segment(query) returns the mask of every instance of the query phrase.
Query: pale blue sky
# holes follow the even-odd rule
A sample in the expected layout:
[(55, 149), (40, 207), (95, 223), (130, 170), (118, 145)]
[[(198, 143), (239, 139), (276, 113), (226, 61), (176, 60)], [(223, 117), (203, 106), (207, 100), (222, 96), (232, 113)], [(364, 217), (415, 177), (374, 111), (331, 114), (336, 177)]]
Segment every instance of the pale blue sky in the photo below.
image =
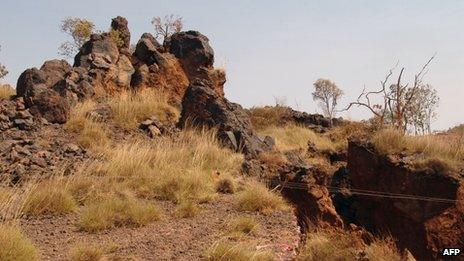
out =
[[(364, 86), (376, 88), (388, 69), (398, 61), (406, 68), (406, 76), (410, 78), (433, 53), (438, 53), (425, 80), (437, 89), (441, 98), (438, 120), (433, 125), (435, 129), (443, 129), (463, 121), (464, 100), (464, 1), (413, 1), (358, 1), (354, 0), (338, 1), (218, 1), (197, 1), (77, 0), (73, 1), (55, 0), (0, 0), (0, 43), (2, 47), (0, 62), (7, 66), (11, 73), (3, 80), (14, 84), (21, 71), (29, 67), (40, 66), (44, 60), (58, 58), (57, 47), (67, 38), (59, 30), (59, 22), (66, 16), (78, 16), (93, 20), (99, 29), (107, 29), (112, 17), (122, 15), (128, 19), (132, 35), (132, 42), (136, 42), (143, 32), (152, 32), (150, 21), (152, 17), (173, 13), (184, 17), (186, 29), (195, 29), (208, 36), (216, 54), (216, 64), (225, 67), (229, 76), (225, 91), (228, 98), (247, 107), (274, 103), (274, 97), (286, 97), (288, 105), (310, 112), (319, 111), (311, 98), (312, 83), (318, 78), (331, 78), (346, 92), (342, 105), (355, 98)], [(370, 115), (364, 110), (354, 110), (341, 116), (360, 119)]]

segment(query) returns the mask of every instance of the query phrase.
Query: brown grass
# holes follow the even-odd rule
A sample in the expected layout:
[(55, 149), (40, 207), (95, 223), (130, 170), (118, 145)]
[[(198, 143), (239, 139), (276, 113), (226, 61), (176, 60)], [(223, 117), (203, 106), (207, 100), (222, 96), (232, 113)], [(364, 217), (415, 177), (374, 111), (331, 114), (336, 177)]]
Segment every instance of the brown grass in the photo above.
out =
[(25, 237), (18, 226), (13, 224), (6, 224), (0, 223), (0, 260), (5, 261), (30, 261), (39, 260), (38, 256), (38, 252), (32, 241)]
[(254, 107), (249, 110), (249, 114), (253, 127), (257, 130), (263, 130), (269, 128), (277, 127), (283, 125), (282, 119), (287, 112), (287, 108), (278, 106), (267, 106), (263, 107)]
[(455, 171), (461, 167), (464, 160), (464, 140), (456, 142), (457, 141), (450, 142), (444, 137), (435, 135), (415, 136), (411, 136), (405, 135), (400, 131), (393, 129), (386, 129), (378, 132), (373, 136), (371, 140), (377, 151), (385, 155), (398, 154), (403, 153), (411, 155), (418, 155), (418, 156), (412, 165), (419, 169), (428, 168), (438, 172)]
[(356, 246), (353, 241), (349, 234), (343, 233), (341, 232), (337, 233), (325, 231), (319, 231), (308, 234), (305, 246), (298, 256), (297, 260), (313, 261), (326, 260), (356, 260)]
[(44, 214), (59, 215), (70, 213), (75, 211), (77, 207), (76, 201), (74, 199), (68, 188), (66, 180), (61, 177), (56, 177), (52, 179), (40, 182), (31, 192), (26, 199), (22, 211), (25, 215), (31, 215), (35, 216)]
[(87, 243), (81, 242), (76, 244), (70, 249), (69, 254), (69, 260), (74, 261), (95, 261), (114, 260), (108, 255), (113, 252), (117, 249), (117, 245), (111, 244)]
[(244, 190), (237, 194), (237, 199), (236, 206), (239, 210), (244, 211), (249, 211), (258, 212), (266, 214), (276, 211), (281, 211), (288, 210), (288, 206), (282, 197), (270, 191), (262, 184), (258, 182), (254, 181), (249, 181), (244, 188)]
[(0, 99), (8, 99), (12, 97), (12, 96), (16, 94), (16, 92), (14, 88), (11, 85), (7, 84), (0, 84)]
[(321, 135), (317, 134), (313, 131), (305, 127), (291, 124), (280, 127), (272, 127), (264, 129), (259, 133), (263, 135), (268, 135), (275, 138), (277, 148), (282, 151), (288, 150), (301, 149), (306, 150), (308, 146), (308, 142), (311, 142), (315, 145), (316, 149), (322, 153), (327, 152), (332, 152), (338, 150), (340, 145), (334, 143), (328, 138)]
[(392, 238), (388, 238), (381, 240), (376, 238), (370, 245), (366, 247), (365, 252), (369, 260), (384, 261), (399, 261), (404, 260), (398, 250), (398, 249)]
[(72, 109), (70, 114), (70, 118), (65, 125), (65, 129), (69, 131), (77, 133), (78, 135), (76, 138), (77, 143), (81, 146), (88, 149), (97, 149), (106, 146), (109, 142), (108, 135), (106, 130), (103, 124), (96, 119), (92, 118), (88, 113), (95, 109), (96, 105), (95, 101), (88, 100), (78, 104)]
[(231, 220), (229, 224), (229, 229), (231, 233), (239, 235), (252, 235), (256, 234), (259, 229), (259, 225), (258, 221), (254, 218), (249, 216), (240, 216)]
[(220, 176), (215, 182), (215, 188), (217, 192), (225, 194), (234, 194), (236, 191), (236, 185), (234, 180), (232, 176), (228, 175), (220, 175)]
[(212, 245), (205, 253), (206, 260), (215, 261), (222, 261), (226, 260), (231, 261), (268, 261), (275, 260), (274, 253), (267, 251), (253, 250), (248, 246), (244, 244), (238, 243), (224, 242), (220, 241)]
[(98, 203), (90, 204), (83, 209), (77, 225), (82, 230), (90, 232), (96, 232), (116, 227), (127, 226), (136, 227), (145, 225), (149, 223), (160, 219), (160, 212), (155, 205), (138, 201), (133, 199), (127, 199), (113, 198)]
[(137, 128), (140, 122), (155, 115), (160, 122), (176, 122), (179, 116), (179, 110), (169, 104), (166, 96), (156, 92), (152, 89), (145, 89), (137, 92), (124, 92), (112, 98), (108, 102), (109, 106), (111, 107), (113, 119), (116, 124), (126, 129), (132, 129)]

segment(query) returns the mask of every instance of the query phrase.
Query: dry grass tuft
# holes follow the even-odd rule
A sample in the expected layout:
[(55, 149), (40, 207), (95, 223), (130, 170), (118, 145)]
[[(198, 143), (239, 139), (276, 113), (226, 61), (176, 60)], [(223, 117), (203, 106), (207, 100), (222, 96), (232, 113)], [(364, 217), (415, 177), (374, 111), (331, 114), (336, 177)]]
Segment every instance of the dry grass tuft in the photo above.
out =
[(305, 260), (309, 261), (324, 260), (359, 260), (359, 256), (358, 253), (363, 252), (367, 255), (365, 260), (390, 260), (394, 261), (398, 260), (402, 260), (401, 255), (396, 245), (391, 238), (383, 239), (375, 238), (369, 246), (366, 246), (362, 239), (357, 236), (345, 231), (337, 230), (331, 230), (327, 229), (314, 232), (307, 235), (306, 243), (296, 260)]
[(195, 203), (191, 201), (184, 201), (186, 202), (181, 202), (178, 206), (176, 210), (175, 215), (180, 218), (190, 218), (196, 216), (200, 211), (200, 207)]
[(220, 147), (213, 131), (201, 130), (185, 130), (174, 139), (169, 137), (163, 137), (152, 143), (137, 141), (128, 142), (118, 145), (114, 148), (110, 148), (104, 152), (107, 158), (104, 162), (98, 163), (92, 170), (107, 179), (106, 183), (118, 183), (123, 185), (140, 197), (151, 198), (155, 197), (161, 199), (170, 200), (176, 203), (191, 201), (199, 203), (211, 200), (215, 194), (215, 185), (212, 173), (218, 172), (230, 175), (238, 172), (242, 161), (243, 156)]
[(16, 94), (16, 92), (14, 88), (11, 85), (7, 84), (0, 84), (0, 99), (9, 99)]
[(205, 254), (206, 260), (213, 261), (222, 261), (226, 260), (233, 261), (268, 261), (275, 260), (274, 253), (267, 251), (253, 250), (245, 244), (226, 242), (217, 242), (207, 250)]
[(259, 224), (257, 220), (252, 217), (246, 216), (239, 216), (230, 221), (229, 226), (230, 231), (234, 234), (242, 235), (244, 234), (245, 235), (256, 234), (259, 229)]
[(75, 211), (77, 207), (76, 201), (74, 199), (68, 188), (67, 183), (62, 177), (56, 177), (56, 178), (38, 183), (37, 185), (26, 198), (22, 211), (24, 214), (33, 216), (45, 214), (60, 215), (70, 213)]
[(393, 129), (386, 129), (378, 132), (373, 136), (371, 140), (377, 151), (385, 155), (398, 154), (403, 153), (412, 155), (413, 154), (418, 155), (417, 159), (411, 164), (418, 169), (430, 169), (436, 172), (442, 172), (455, 171), (461, 167), (464, 160), (464, 140), (449, 142), (446, 138), (435, 135), (417, 136), (411, 136), (405, 135), (400, 131)]
[(109, 140), (107, 136), (107, 132), (103, 124), (96, 119), (92, 118), (89, 113), (90, 112), (95, 109), (96, 105), (95, 101), (88, 100), (83, 102), (76, 105), (71, 111), (69, 119), (65, 125), (65, 129), (77, 133), (78, 135), (76, 139), (78, 144), (83, 147), (89, 149), (102, 147), (108, 144)]
[(168, 103), (168, 98), (160, 93), (156, 93), (153, 89), (145, 89), (137, 92), (128, 92), (122, 93), (110, 99), (108, 103), (111, 108), (113, 114), (113, 118), (116, 124), (126, 129), (132, 129), (137, 128), (139, 123), (144, 120), (153, 116), (156, 116), (162, 123), (170, 122), (172, 123), (177, 121), (179, 116), (179, 110)]
[(36, 247), (33, 245), (32, 241), (25, 237), (18, 226), (9, 224), (0, 224), (0, 260), (5, 261), (28, 261), (39, 260)]
[(237, 194), (237, 199), (236, 206), (239, 210), (246, 211), (251, 211), (258, 212), (266, 214), (276, 211), (281, 211), (286, 210), (289, 208), (288, 206), (282, 197), (270, 191), (262, 184), (255, 181), (251, 181), (245, 186), (244, 190)]
[(265, 151), (267, 152), (260, 153), (258, 158), (264, 164), (273, 168), (278, 168), (283, 166), (288, 163), (288, 161), (284, 154), (283, 154), (278, 151)]
[(288, 108), (277, 106), (267, 106), (263, 107), (254, 107), (249, 110), (249, 114), (253, 127), (257, 130), (264, 130), (264, 129), (277, 127), (283, 125), (283, 118), (287, 112)]
[(69, 259), (72, 261), (99, 261), (104, 260), (105, 256), (104, 249), (103, 250), (101, 246), (98, 246), (94, 244), (79, 244), (75, 246), (70, 250)]
[(86, 206), (83, 210), (77, 224), (80, 229), (89, 232), (97, 232), (115, 227), (128, 226), (134, 226), (136, 227), (145, 225), (149, 223), (160, 219), (160, 212), (155, 205), (141, 202), (133, 199), (127, 199), (113, 198)]
[(216, 180), (215, 185), (216, 191), (220, 193), (227, 194), (234, 194), (236, 190), (236, 185), (234, 179), (229, 175), (222, 175)]
[(320, 231), (308, 234), (305, 246), (299, 255), (297, 260), (313, 261), (324, 260), (356, 260), (356, 247), (353, 243), (353, 239), (348, 234), (340, 232), (339, 233)]
[(384, 261), (399, 261), (404, 260), (399, 252), (397, 247), (395, 243), (391, 238), (381, 240), (379, 239), (374, 240), (370, 245), (366, 247), (365, 251), (366, 255), (369, 260)]
[(110, 245), (104, 244), (104, 245), (96, 243), (78, 243), (72, 247), (69, 252), (69, 260), (74, 261), (95, 261), (114, 260), (107, 255), (113, 252), (117, 249), (117, 245)]
[(308, 142), (312, 142), (315, 146), (317, 150), (322, 153), (329, 152), (333, 152), (337, 150), (340, 146), (339, 144), (335, 144), (329, 139), (323, 136), (317, 134), (311, 130), (302, 126), (296, 125), (287, 125), (280, 127), (272, 127), (264, 129), (259, 133), (263, 135), (268, 135), (275, 138), (277, 148), (282, 151), (288, 150), (301, 149), (306, 150), (308, 146)]

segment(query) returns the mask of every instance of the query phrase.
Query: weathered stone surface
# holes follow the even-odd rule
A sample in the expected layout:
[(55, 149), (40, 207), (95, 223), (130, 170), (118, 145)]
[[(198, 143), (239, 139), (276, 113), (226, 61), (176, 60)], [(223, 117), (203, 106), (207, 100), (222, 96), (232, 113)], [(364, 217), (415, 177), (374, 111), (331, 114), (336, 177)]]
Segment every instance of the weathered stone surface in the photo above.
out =
[(140, 61), (149, 66), (149, 65), (156, 64), (161, 65), (165, 63), (165, 59), (162, 54), (158, 50), (160, 47), (159, 43), (156, 40), (152, 35), (148, 33), (144, 33), (141, 38), (138, 42), (135, 49), (134, 56)]
[(198, 79), (206, 80), (211, 82), (211, 88), (215, 90), (220, 96), (224, 96), (224, 85), (226, 81), (225, 70), (217, 70), (213, 68), (214, 60), (214, 52), (209, 44), (209, 40), (207, 37), (196, 31), (179, 32), (172, 35), (168, 43), (168, 50), (178, 58), (189, 80), (191, 81)]
[(28, 69), (21, 74), (18, 80), (17, 87), (17, 95), (23, 98), (26, 106), (35, 115), (43, 117), (52, 123), (63, 123), (67, 120), (70, 108), (68, 102), (55, 91), (52, 87), (64, 77), (70, 67), (66, 67), (66, 62), (64, 61), (54, 60), (44, 63), (41, 70), (35, 69), (37, 68)]
[(130, 42), (131, 34), (128, 28), (128, 22), (126, 18), (120, 16), (116, 16), (118, 17), (112, 19), (111, 25), (111, 29), (119, 31), (121, 37), (123, 42), (123, 46), (120, 48), (126, 48), (127, 50), (130, 46)]
[(90, 36), (90, 40), (83, 45), (79, 52), (76, 56), (74, 60), (74, 67), (89, 67), (104, 68), (110, 64), (113, 64), (117, 62), (119, 55), (118, 47), (108, 34), (94, 34)]
[(271, 188), (278, 187), (285, 198), (295, 206), (298, 217), (299, 215), (300, 226), (303, 231), (308, 231), (315, 228), (332, 228), (334, 227), (343, 228), (344, 225), (334, 206), (327, 187), (329, 180), (327, 173), (322, 172), (316, 168), (306, 163), (297, 152), (289, 151), (284, 154), (277, 151), (271, 152), (283, 158), (277, 162), (270, 162), (259, 157), (252, 159), (245, 160), (242, 166), (242, 171), (244, 174), (269, 180)]
[(389, 157), (376, 154), (374, 149), (367, 144), (360, 141), (350, 141), (348, 151), (348, 160), (349, 178), (353, 189), (358, 189), (409, 195), (424, 197), (456, 200), (448, 202), (438, 202), (426, 200), (377, 197), (367, 197), (359, 196), (352, 199), (355, 203), (353, 209), (356, 221), (371, 231), (389, 231), (393, 237), (397, 239), (400, 247), (409, 249), (417, 258), (426, 260), (439, 257), (443, 248), (451, 246), (464, 246), (464, 185), (462, 178), (444, 173), (416, 170), (409, 167), (401, 160), (394, 160)]
[(145, 33), (139, 41), (133, 56), (135, 71), (135, 72), (132, 78), (131, 86), (136, 89), (147, 88), (151, 88), (156, 89), (165, 94), (175, 103), (180, 104), (187, 88), (189, 84), (189, 80), (182, 67), (178, 59), (176, 59), (171, 53), (162, 53), (161, 50), (162, 49), (151, 34)]
[(185, 69), (190, 80), (193, 80), (201, 67), (212, 68), (214, 61), (214, 52), (209, 44), (209, 40), (207, 37), (196, 31), (187, 31), (173, 34), (170, 39), (169, 44), (169, 51), (173, 54), (180, 60), (183, 67)]
[[(261, 152), (271, 150), (272, 146), (264, 142), (253, 130), (248, 116), (240, 105), (230, 102), (226, 99), (218, 95), (211, 87), (211, 83), (205, 81), (195, 80), (189, 87), (182, 102), (182, 113), (179, 123), (181, 127), (186, 124), (190, 124), (218, 128), (218, 138), (228, 146), (249, 156), (255, 156)], [(232, 132), (236, 142), (231, 142), (230, 132)]]

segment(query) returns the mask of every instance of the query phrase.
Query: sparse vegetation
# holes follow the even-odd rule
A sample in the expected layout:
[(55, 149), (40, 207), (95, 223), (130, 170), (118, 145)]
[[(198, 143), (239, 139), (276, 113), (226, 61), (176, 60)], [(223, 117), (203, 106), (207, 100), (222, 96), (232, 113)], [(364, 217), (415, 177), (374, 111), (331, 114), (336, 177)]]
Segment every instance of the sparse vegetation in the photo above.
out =
[(71, 41), (67, 41), (61, 44), (59, 48), (59, 54), (67, 57), (72, 58), (79, 50), (84, 43), (90, 39), (90, 35), (94, 32), (94, 26), (93, 22), (85, 19), (73, 17), (68, 17), (61, 21), (60, 28), (62, 32), (70, 36), (72, 39)]
[(306, 242), (305, 246), (298, 256), (298, 260), (305, 261), (332, 260), (356, 260), (356, 244), (349, 234), (341, 232), (340, 230), (337, 234), (331, 231), (319, 231), (317, 232), (309, 233)]
[(297, 260), (305, 261), (328, 260), (359, 260), (359, 253), (364, 252), (366, 260), (377, 260), (382, 261), (390, 260), (395, 261), (404, 260), (395, 243), (391, 238), (382, 239), (376, 238), (367, 246), (358, 238), (345, 231), (335, 230), (328, 230), (327, 229), (313, 232), (308, 234), (305, 246), (299, 254)]
[(67, 182), (63, 178), (59, 177), (38, 183), (25, 200), (24, 206), (22, 212), (27, 215), (40, 215), (45, 214), (60, 215), (70, 213), (76, 210), (77, 205), (69, 190), (68, 191)]
[(241, 235), (257, 234), (256, 233), (259, 228), (259, 224), (257, 220), (254, 218), (250, 216), (239, 216), (230, 221), (229, 226), (230, 232), (234, 234)]
[(156, 206), (149, 203), (145, 203), (132, 199), (111, 198), (94, 204), (90, 204), (84, 208), (77, 224), (80, 229), (90, 232), (96, 232), (114, 227), (127, 226), (142, 226), (159, 219), (160, 217), (160, 212)]
[(249, 211), (260, 212), (266, 214), (276, 211), (288, 210), (288, 206), (282, 197), (270, 191), (262, 184), (258, 182), (254, 181), (249, 181), (244, 190), (237, 194), (237, 200), (236, 205), (239, 210), (245, 211)]
[(399, 252), (397, 247), (394, 241), (390, 237), (382, 240), (376, 239), (364, 250), (369, 260), (382, 261), (399, 261), (404, 260)]
[[(363, 89), (362, 93), (358, 96), (356, 101), (350, 103), (345, 110), (349, 109), (353, 106), (363, 107), (368, 109), (374, 116), (374, 121), (381, 126), (385, 124), (390, 125), (404, 132), (411, 126), (417, 130), (430, 131), (430, 123), (432, 119), (439, 100), (436, 93), (431, 86), (423, 83), (423, 77), (427, 74), (429, 65), (435, 57), (435, 54), (424, 64), (419, 72), (415, 74), (412, 84), (402, 82), (405, 68), (401, 69), (396, 80), (392, 82), (390, 80), (393, 74), (395, 68), (390, 69), (384, 80), (381, 83), (381, 89), (374, 91), (367, 91)], [(374, 96), (378, 96), (382, 102), (379, 104), (374, 101)]]
[(264, 107), (254, 107), (249, 110), (250, 119), (254, 128), (258, 131), (283, 125), (282, 119), (287, 112), (287, 108), (279, 106), (266, 106)]
[(25, 237), (18, 226), (13, 224), (8, 224), (0, 223), (0, 260), (5, 261), (30, 261), (39, 260), (38, 256), (38, 252), (32, 241)]
[[(5, 66), (0, 63), (0, 79), (1, 79), (6, 76), (9, 72), (7, 70)], [(0, 45), (0, 49), (1, 51), (1, 47)], [(0, 94), (0, 98), (2, 97)]]
[(160, 17), (154, 17), (151, 22), (154, 27), (155, 33), (155, 37), (161, 40), (164, 40), (170, 37), (173, 33), (177, 33), (181, 31), (183, 27), (183, 24), (182, 17), (178, 16), (173, 15), (175, 14), (165, 15), (164, 19)]
[(87, 244), (81, 243), (76, 245), (70, 250), (70, 255), (69, 253), (70, 259), (72, 261), (99, 261), (104, 259), (105, 257), (104, 249), (100, 246), (95, 244)]
[(329, 118), (330, 122), (335, 116), (336, 111), (335, 109), (340, 99), (344, 92), (333, 82), (328, 79), (319, 79), (313, 84), (314, 88), (312, 95), (314, 101), (318, 101), (320, 106), (322, 109), (325, 116)]
[(229, 175), (220, 175), (216, 181), (215, 182), (215, 187), (217, 192), (227, 194), (231, 194), (235, 193), (236, 189), (236, 187), (234, 179)]
[(16, 92), (14, 88), (11, 85), (7, 84), (0, 84), (0, 99), (8, 99), (12, 96), (16, 94)]
[(306, 150), (308, 146), (308, 142), (312, 142), (316, 147), (318, 151), (323, 152), (327, 152), (336, 151), (340, 146), (344, 146), (344, 144), (334, 144), (331, 140), (327, 138), (317, 134), (313, 131), (305, 127), (291, 124), (281, 127), (271, 127), (260, 131), (260, 134), (268, 135), (275, 138), (277, 148), (282, 151), (302, 148), (302, 149)]
[(176, 216), (180, 218), (190, 218), (195, 216), (200, 210), (199, 206), (192, 201), (190, 200), (185, 200), (187, 201), (180, 202), (176, 210)]
[(71, 111), (70, 115), (70, 119), (66, 122), (65, 129), (77, 133), (78, 135), (76, 138), (77, 143), (81, 146), (88, 149), (94, 149), (103, 147), (109, 143), (108, 135), (106, 130), (102, 123), (99, 122), (99, 119), (94, 118), (90, 113), (96, 106), (95, 102), (89, 100), (82, 103), (77, 104)]
[(433, 135), (419, 136), (415, 137), (406, 135), (400, 131), (395, 129), (386, 129), (378, 132), (372, 137), (372, 141), (377, 151), (385, 155), (405, 153), (410, 155), (415, 154), (419, 157), (412, 164), (418, 168), (430, 168), (436, 171), (445, 172), (455, 170), (461, 165), (464, 158), (464, 147), (462, 146), (450, 144), (446, 139), (443, 139), (438, 136)]
[(124, 92), (110, 99), (108, 103), (111, 108), (113, 115), (113, 121), (120, 126), (127, 129), (132, 129), (137, 127), (140, 122), (154, 116), (163, 123), (171, 123), (176, 122), (179, 116), (179, 111), (168, 103), (167, 97), (161, 94), (154, 92), (151, 88), (137, 92)]
[(253, 250), (248, 246), (244, 244), (239, 243), (223, 242), (221, 241), (216, 243), (207, 250), (205, 254), (206, 260), (215, 261), (225, 260), (236, 261), (267, 261), (276, 260), (272, 252), (267, 251)]

